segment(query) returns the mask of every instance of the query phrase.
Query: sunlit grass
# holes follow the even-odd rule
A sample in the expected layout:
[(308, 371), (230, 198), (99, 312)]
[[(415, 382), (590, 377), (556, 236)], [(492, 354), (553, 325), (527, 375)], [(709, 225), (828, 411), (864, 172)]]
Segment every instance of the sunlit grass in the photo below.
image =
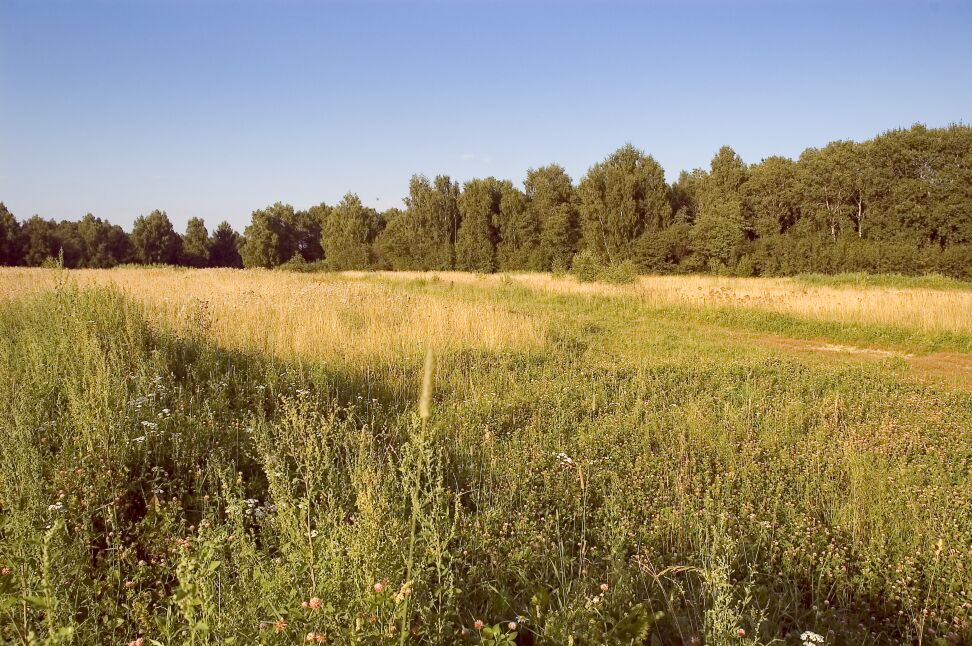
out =
[[(0, 270), (0, 541), (0, 643), (149, 644), (571, 644), (796, 644), (806, 630), (822, 635), (828, 644), (964, 643), (972, 640), (972, 480), (972, 396), (966, 389), (913, 379), (911, 350), (848, 348), (816, 337), (908, 348), (965, 338), (959, 317), (930, 331), (885, 321), (881, 293), (905, 303), (919, 291), (943, 314), (953, 305), (932, 291), (858, 287), (807, 288), (788, 281), (650, 277), (631, 287), (585, 284), (544, 275), (331, 275), (129, 268), (109, 271)], [(827, 289), (857, 294), (858, 318), (823, 307)]]

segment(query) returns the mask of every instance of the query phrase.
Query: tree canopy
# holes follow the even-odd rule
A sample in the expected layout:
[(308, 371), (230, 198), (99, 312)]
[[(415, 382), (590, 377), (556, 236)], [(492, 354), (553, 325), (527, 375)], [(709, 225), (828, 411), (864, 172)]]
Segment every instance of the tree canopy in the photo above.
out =
[(0, 265), (39, 265), (55, 257), (66, 267), (108, 267), (127, 262), (184, 264), (189, 266), (276, 267), (293, 260), (332, 269), (461, 270), (473, 271), (564, 270), (581, 251), (586, 261), (610, 264), (630, 263), (642, 271), (667, 272), (707, 271), (747, 275), (853, 271), (918, 273), (937, 272), (972, 280), (972, 128), (962, 125), (939, 128), (915, 127), (889, 131), (865, 142), (835, 141), (822, 147), (806, 149), (796, 160), (775, 155), (748, 165), (730, 146), (719, 148), (706, 169), (685, 170), (669, 185), (657, 160), (628, 143), (594, 165), (575, 184), (562, 166), (552, 164), (528, 170), (521, 188), (505, 178), (470, 179), (461, 186), (446, 175), (411, 177), (403, 207), (378, 213), (349, 192), (336, 207), (321, 203), (302, 211), (282, 202), (254, 211), (242, 237), (223, 221), (210, 236), (202, 219), (191, 218), (182, 237), (161, 210), (138, 218), (130, 234), (90, 213), (77, 221), (29, 217), (22, 223), (0, 202)]

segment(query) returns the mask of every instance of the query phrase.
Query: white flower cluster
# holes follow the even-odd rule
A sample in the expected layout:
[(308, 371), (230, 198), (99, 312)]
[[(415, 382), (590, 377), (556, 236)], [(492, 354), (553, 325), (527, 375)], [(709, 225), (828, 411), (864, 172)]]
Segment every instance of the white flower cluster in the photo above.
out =
[(814, 646), (825, 643), (825, 639), (823, 636), (811, 631), (805, 631), (800, 636), (803, 646)]

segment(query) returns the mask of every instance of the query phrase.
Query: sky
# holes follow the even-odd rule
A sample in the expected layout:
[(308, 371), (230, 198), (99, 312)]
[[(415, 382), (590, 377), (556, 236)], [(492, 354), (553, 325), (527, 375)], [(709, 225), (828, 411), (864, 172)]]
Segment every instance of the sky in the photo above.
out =
[(673, 181), (681, 170), (707, 166), (719, 146), (730, 145), (749, 163), (776, 154), (797, 157), (803, 149), (839, 139), (861, 139), (918, 122), (933, 126), (972, 122), (972, 2), (943, 0), (810, 2), (767, 0), (661, 2), (496, 0), (312, 2), (308, 0), (127, 0), (77, 1), (0, 0), (0, 199), (21, 221), (36, 213), (51, 219), (77, 219), (89, 212), (129, 228), (137, 215), (164, 209), (180, 231), (191, 216), (203, 217), (211, 228), (224, 219), (242, 230), (254, 210), (281, 200), (302, 209), (321, 202), (336, 203), (349, 190), (378, 210), (400, 205), (412, 174), (447, 174), (459, 181), (491, 175), (521, 183), (528, 169), (557, 162), (577, 181), (589, 167), (628, 142), (654, 156)]

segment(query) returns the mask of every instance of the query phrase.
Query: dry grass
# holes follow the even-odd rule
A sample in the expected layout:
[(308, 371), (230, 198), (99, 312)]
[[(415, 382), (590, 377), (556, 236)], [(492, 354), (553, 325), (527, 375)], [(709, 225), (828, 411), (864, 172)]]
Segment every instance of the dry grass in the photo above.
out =
[[(581, 283), (571, 278), (557, 278), (547, 274), (476, 275), (457, 272), (418, 273), (406, 272), (379, 274), (388, 279), (412, 279), (434, 275), (443, 280), (466, 284), (490, 285), (508, 279), (525, 286), (549, 292), (632, 297), (650, 307), (684, 306), (702, 308), (741, 308), (783, 313), (811, 319), (855, 324), (891, 326), (926, 332), (972, 332), (972, 291), (942, 290), (918, 288), (810, 286), (788, 278), (745, 278), (702, 276), (643, 276), (633, 285), (614, 285), (598, 283)], [(362, 276), (351, 272), (350, 276)]]
[(208, 270), (193, 271), (158, 268), (122, 268), (110, 270), (80, 270), (67, 273), (41, 269), (11, 269), (0, 271), (0, 300), (32, 291), (51, 289), (59, 279), (82, 285), (113, 285), (147, 306), (147, 313), (163, 326), (185, 337), (203, 333), (225, 348), (290, 358), (339, 358), (419, 356), (428, 348), (445, 349), (468, 348), (494, 350), (540, 347), (545, 339), (543, 324), (529, 317), (500, 309), (487, 303), (465, 303), (423, 294), (409, 294), (380, 283), (348, 280), (335, 276), (262, 271)]

